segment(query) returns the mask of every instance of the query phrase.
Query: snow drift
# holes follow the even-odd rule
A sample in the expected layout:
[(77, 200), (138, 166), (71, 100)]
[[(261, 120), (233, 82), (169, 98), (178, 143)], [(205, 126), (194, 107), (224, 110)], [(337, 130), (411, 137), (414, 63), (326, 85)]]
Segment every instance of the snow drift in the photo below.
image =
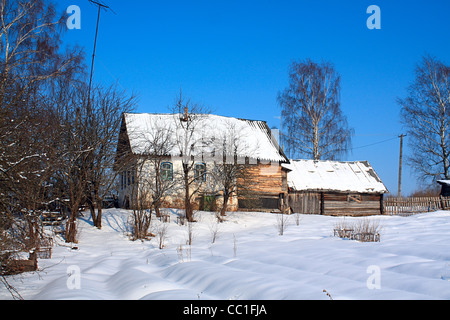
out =
[[(80, 239), (76, 250), (59, 239), (53, 251), (52, 259), (39, 261), (39, 272), (24, 274), (7, 278), (9, 283), (15, 287), (25, 299), (218, 299), (267, 299), (271, 300), (288, 299), (329, 299), (324, 289), (335, 299), (450, 299), (450, 213), (442, 211), (417, 215), (409, 217), (379, 216), (367, 218), (377, 220), (382, 227), (381, 242), (367, 243), (341, 239), (333, 236), (333, 227), (344, 218), (348, 222), (364, 218), (334, 217), (311, 215), (300, 215), (300, 225), (295, 224), (294, 216), (289, 216), (289, 224), (282, 237), (278, 235), (276, 215), (268, 213), (229, 213), (227, 221), (218, 225), (217, 240), (212, 244), (212, 231), (216, 226), (214, 214), (205, 212), (196, 213), (198, 221), (193, 226), (194, 239), (191, 246), (187, 245), (188, 227), (175, 224), (177, 210), (167, 210), (172, 217), (162, 251), (158, 247), (159, 238), (143, 242), (129, 240), (127, 222), (130, 212), (125, 210), (109, 209), (104, 213), (102, 230), (95, 229), (88, 218), (79, 220)], [(1, 286), (0, 299), (12, 299), (6, 289)], [(378, 283), (378, 289), (370, 285), (375, 276)], [(71, 285), (75, 276), (79, 277), (78, 286)], [(161, 222), (155, 218), (152, 226), (156, 229)], [(79, 269), (79, 275), (70, 271)], [(371, 272), (378, 269), (379, 275)]]

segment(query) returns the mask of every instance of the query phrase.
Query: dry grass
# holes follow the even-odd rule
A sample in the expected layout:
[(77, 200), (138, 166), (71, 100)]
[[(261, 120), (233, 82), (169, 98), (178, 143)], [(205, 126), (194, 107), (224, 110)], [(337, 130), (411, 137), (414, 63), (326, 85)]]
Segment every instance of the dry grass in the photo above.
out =
[(378, 221), (365, 218), (363, 219), (351, 222), (343, 220), (338, 222), (334, 226), (334, 235), (342, 238), (354, 240), (358, 240), (364, 242), (376, 242), (380, 241), (380, 235), (381, 227)]

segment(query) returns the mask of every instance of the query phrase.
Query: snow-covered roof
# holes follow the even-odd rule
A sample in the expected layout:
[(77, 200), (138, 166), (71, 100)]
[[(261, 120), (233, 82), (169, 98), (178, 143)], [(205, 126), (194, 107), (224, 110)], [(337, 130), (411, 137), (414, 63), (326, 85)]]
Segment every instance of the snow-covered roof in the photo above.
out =
[(290, 164), (283, 164), (284, 167), (292, 171), (288, 171), (288, 186), (297, 191), (328, 191), (343, 192), (366, 193), (384, 193), (388, 192), (381, 180), (372, 167), (367, 161), (355, 161), (349, 162), (327, 161), (303, 160), (290, 160)]
[[(262, 121), (240, 119), (209, 114), (195, 115), (197, 121), (192, 137), (188, 137), (190, 141), (196, 141), (196, 149), (201, 145), (200, 141), (204, 142), (206, 141), (213, 142), (205, 145), (200, 152), (205, 153), (211, 152), (223, 144), (224, 137), (227, 137), (227, 143), (232, 143), (232, 135), (239, 145), (234, 151), (238, 157), (246, 157), (268, 161), (274, 161), (288, 162), (288, 160), (278, 145), (266, 123)], [(175, 142), (187, 136), (180, 125), (180, 121), (185, 115), (178, 114), (125, 113), (124, 117), (131, 148), (134, 154), (144, 154), (148, 149), (149, 143), (157, 134), (158, 130), (170, 130), (173, 146), (167, 155), (174, 156), (180, 156), (180, 144)]]
[(439, 180), (436, 182), (442, 185), (450, 185), (450, 180)]

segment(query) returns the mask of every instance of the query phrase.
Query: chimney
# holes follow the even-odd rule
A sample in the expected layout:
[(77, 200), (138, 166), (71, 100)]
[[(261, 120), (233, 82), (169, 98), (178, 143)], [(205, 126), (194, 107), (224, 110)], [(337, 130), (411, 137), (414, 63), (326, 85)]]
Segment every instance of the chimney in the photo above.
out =
[(185, 110), (184, 119), (182, 120), (187, 121), (188, 121), (188, 107), (185, 107), (184, 112)]

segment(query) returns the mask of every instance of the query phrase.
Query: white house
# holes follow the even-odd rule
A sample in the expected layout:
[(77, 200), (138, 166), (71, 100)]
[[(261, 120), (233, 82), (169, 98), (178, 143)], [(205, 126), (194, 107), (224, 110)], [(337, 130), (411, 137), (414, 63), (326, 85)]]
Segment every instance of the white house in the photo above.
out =
[[(280, 165), (288, 161), (265, 121), (240, 119), (209, 114), (189, 114), (184, 114), (125, 113), (123, 116), (117, 151), (117, 163), (131, 155), (144, 162), (157, 158), (161, 159), (161, 175), (164, 181), (180, 179), (184, 163), (188, 163), (193, 166), (191, 179), (195, 182), (191, 187), (198, 188), (198, 205), (201, 206), (202, 196), (218, 196), (217, 187), (211, 173), (215, 162), (223, 161), (224, 156), (231, 161), (237, 160), (249, 165), (249, 171), (258, 182), (253, 186), (249, 193), (260, 200), (255, 209), (278, 209), (287, 195), (287, 170)], [(137, 180), (136, 162), (130, 166), (123, 166), (117, 165), (116, 169), (120, 171), (120, 186), (119, 201), (122, 206), (128, 206), (131, 198), (131, 192)], [(246, 200), (249, 194), (248, 189), (245, 197), (238, 191), (229, 201), (230, 210), (245, 209), (250, 209), (251, 205)], [(166, 201), (165, 205), (173, 207), (183, 207), (182, 193), (179, 188), (175, 188)]]

